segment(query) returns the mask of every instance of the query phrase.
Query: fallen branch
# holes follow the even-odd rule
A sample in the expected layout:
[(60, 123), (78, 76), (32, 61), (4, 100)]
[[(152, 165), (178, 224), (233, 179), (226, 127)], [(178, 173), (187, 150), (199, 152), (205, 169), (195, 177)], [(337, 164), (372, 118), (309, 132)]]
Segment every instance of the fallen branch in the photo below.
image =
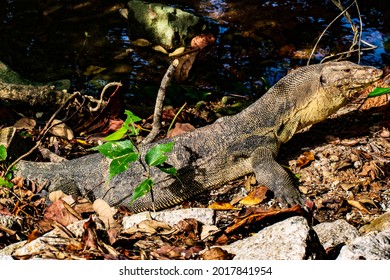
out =
[(163, 78), (157, 95), (155, 108), (154, 112), (152, 129), (150, 133), (148, 135), (142, 142), (142, 144), (146, 144), (152, 142), (157, 136), (161, 129), (161, 119), (163, 108), (163, 104), (165, 97), (167, 88), (169, 83), (172, 78), (179, 63), (179, 59), (175, 59), (170, 65), (165, 74)]

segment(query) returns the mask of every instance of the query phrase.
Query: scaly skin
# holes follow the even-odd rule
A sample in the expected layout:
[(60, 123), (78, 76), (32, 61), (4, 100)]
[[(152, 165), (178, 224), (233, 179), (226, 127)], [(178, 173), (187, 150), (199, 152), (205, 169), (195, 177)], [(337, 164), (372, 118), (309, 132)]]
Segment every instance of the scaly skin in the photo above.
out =
[[(219, 187), (225, 183), (251, 173), (255, 173), (257, 181), (271, 189), (282, 204), (290, 206), (304, 201), (286, 171), (275, 161), (280, 145), (287, 142), (299, 130), (310, 125), (324, 120), (339, 109), (357, 92), (365, 86), (379, 79), (383, 72), (373, 67), (361, 66), (348, 62), (331, 62), (323, 64), (307, 66), (294, 71), (275, 84), (264, 96), (237, 115), (219, 119), (213, 124), (162, 142), (175, 141), (174, 149), (168, 155), (168, 162), (178, 169), (179, 180), (155, 169), (150, 173), (155, 183), (153, 190), (155, 209), (161, 209), (169, 207), (208, 190)], [(113, 206), (124, 205), (136, 212), (152, 209), (151, 195), (146, 195), (129, 205), (133, 190), (144, 178), (145, 169), (141, 163), (134, 163), (127, 171), (116, 176), (107, 184), (109, 160), (97, 153), (62, 163), (35, 163), (23, 161), (17, 165), (17, 175), (40, 182), (50, 181), (49, 191), (60, 189), (69, 193), (76, 193), (93, 199), (102, 198)], [(142, 155), (155, 144), (140, 147)]]

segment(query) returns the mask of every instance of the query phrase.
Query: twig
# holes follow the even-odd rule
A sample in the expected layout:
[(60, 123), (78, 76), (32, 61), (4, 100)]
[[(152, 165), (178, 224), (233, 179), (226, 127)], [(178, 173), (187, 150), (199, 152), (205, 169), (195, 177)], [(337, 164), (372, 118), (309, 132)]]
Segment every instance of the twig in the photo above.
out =
[(163, 108), (163, 103), (165, 98), (166, 90), (170, 81), (172, 78), (179, 63), (179, 59), (175, 59), (170, 65), (167, 70), (163, 78), (157, 95), (155, 108), (154, 112), (152, 130), (148, 135), (142, 142), (142, 144), (146, 144), (152, 142), (157, 136), (161, 129), (161, 119)]
[[(103, 102), (103, 99), (105, 91), (110, 87), (115, 86), (119, 87), (123, 85), (119, 82), (110, 82), (112, 83), (108, 83), (103, 89), (101, 93), (100, 98), (96, 107), (95, 108), (89, 107), (90, 112), (95, 112), (99, 110)], [(88, 98), (92, 101), (90, 97), (86, 97)], [(94, 100), (93, 97), (92, 99)]]
[(325, 34), (326, 32), (330, 27), (337, 19), (343, 15), (344, 15), (345, 11), (349, 9), (354, 3), (351, 4), (328, 24), (328, 25), (324, 30), (317, 41), (313, 48), (308, 60), (307, 65), (311, 64), (310, 63), (310, 61), (320, 41)]
[(176, 114), (173, 119), (167, 131), (167, 135), (168, 134), (176, 120), (176, 119), (180, 114), (187, 104), (187, 103), (186, 101)]
[(67, 104), (75, 98), (81, 94), (79, 92), (75, 92), (62, 104), (52, 116), (47, 123), (38, 136), (37, 141), (33, 148), (32, 147), (29, 151), (18, 158), (13, 162), (9, 165), (5, 173), (6, 175), (11, 170), (14, 165), (15, 165), (21, 160), (29, 155), (36, 149), (40, 146), (41, 143), (43, 138), (46, 134), (51, 128), (59, 123), (52, 125), (52, 123), (55, 118), (59, 113), (60, 111), (64, 109)]
[[(352, 30), (354, 34), (353, 40), (351, 45), (348, 51), (330, 55), (323, 58), (320, 63), (331, 58), (339, 57), (340, 60), (342, 56), (346, 55), (347, 57), (354, 52), (358, 52), (358, 63), (360, 63), (361, 56), (361, 52), (364, 51), (371, 50), (377, 48), (377, 47), (363, 40), (362, 37), (363, 24), (359, 8), (356, 0), (355, 0), (345, 9), (339, 0), (332, 0), (336, 7), (337, 7), (342, 11), (325, 29), (320, 36), (312, 50), (312, 51), (308, 60), (307, 65), (309, 65), (312, 57), (316, 49), (319, 42), (329, 28), (339, 17), (343, 15), (350, 24)], [(352, 5), (355, 5), (358, 13), (359, 21), (359, 28), (354, 24), (348, 10)], [(367, 48), (362, 48), (361, 44), (367, 45)], [(356, 44), (358, 46), (356, 50), (355, 48)]]

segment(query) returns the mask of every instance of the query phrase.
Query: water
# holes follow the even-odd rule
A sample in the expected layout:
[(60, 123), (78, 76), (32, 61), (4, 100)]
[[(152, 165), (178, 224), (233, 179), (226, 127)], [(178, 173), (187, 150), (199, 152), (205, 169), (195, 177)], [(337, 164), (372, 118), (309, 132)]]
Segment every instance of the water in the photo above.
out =
[[(128, 36), (127, 23), (119, 14), (118, 9), (125, 6), (126, 1), (67, 1), (65, 5), (62, 1), (6, 0), (0, 2), (0, 59), (27, 78), (38, 81), (46, 81), (67, 78), (72, 80), (73, 89), (77, 90), (100, 91), (91, 87), (91, 78), (107, 82), (114, 81), (122, 81), (125, 85), (128, 96), (142, 95), (142, 86), (158, 86), (169, 63), (169, 58), (148, 48), (133, 47)], [(329, 1), (302, 0), (298, 1), (225, 1), (221, 0), (203, 1), (168, 1), (205, 18), (214, 26), (213, 31), (217, 43), (199, 56), (189, 80), (184, 84), (200, 90), (205, 89), (215, 91), (214, 97), (229, 93), (235, 93), (257, 97), (264, 92), (268, 84), (272, 84), (285, 75), (288, 69), (305, 64), (313, 46), (324, 29), (341, 12)], [(389, 38), (389, 10), (386, 5), (387, 0), (368, 1), (360, 0), (359, 4), (363, 23), (363, 39), (378, 48), (362, 53), (361, 63), (381, 67), (389, 64), (389, 52), (385, 43)], [(334, 52), (347, 51), (353, 37), (348, 21), (338, 19), (321, 40), (313, 61), (315, 63)], [(92, 65), (107, 69), (96, 75), (85, 75), (85, 69)], [(359, 21), (355, 9), (349, 9), (355, 22)]]

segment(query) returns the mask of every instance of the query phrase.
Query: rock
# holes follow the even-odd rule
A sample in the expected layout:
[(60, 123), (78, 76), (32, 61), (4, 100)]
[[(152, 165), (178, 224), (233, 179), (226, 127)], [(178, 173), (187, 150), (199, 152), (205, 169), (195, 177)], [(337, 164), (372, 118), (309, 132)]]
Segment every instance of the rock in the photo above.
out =
[(4, 248), (0, 250), (0, 257), (3, 256), (11, 256), (17, 250), (23, 247), (27, 242), (28, 241), (22, 241), (20, 242), (14, 243), (5, 247)]
[(162, 211), (154, 213), (152, 212), (144, 212), (140, 213), (130, 216), (124, 217), (122, 223), (124, 228), (126, 229), (138, 224), (145, 220), (153, 219), (164, 223), (170, 226), (172, 226), (176, 224), (180, 221), (188, 218), (192, 218), (206, 225), (210, 225), (214, 224), (214, 210), (207, 208), (192, 208), (188, 209), (182, 209), (171, 211)]
[(201, 31), (202, 25), (201, 21), (198, 17), (180, 9), (156, 3), (147, 3), (143, 1), (136, 0), (132, 0), (127, 3), (128, 9), (129, 30), (131, 39), (137, 39), (141, 38), (146, 39), (157, 45), (160, 45), (167, 49), (172, 49), (184, 45), (184, 42), (190, 40)]
[(67, 79), (46, 83), (33, 82), (21, 76), (21, 75), (14, 71), (7, 65), (1, 61), (0, 62), (0, 83), (10, 84), (27, 85), (41, 86), (46, 85), (52, 85), (58, 90), (66, 90), (70, 88), (71, 84), (70, 80), (65, 80)]
[(0, 261), (3, 260), (15, 260), (9, 255), (0, 255)]
[(313, 227), (314, 230), (318, 236), (320, 242), (325, 249), (331, 248), (332, 247), (336, 247), (343, 244), (348, 244), (358, 237), (359, 237), (359, 233), (357, 229), (344, 220), (337, 220), (333, 222), (327, 222), (319, 224)]
[(372, 232), (364, 236), (358, 237), (354, 241), (347, 245), (343, 246), (337, 259), (338, 260), (363, 260), (361, 259), (370, 260), (390, 260), (390, 229), (380, 232)]
[(384, 214), (373, 220), (370, 224), (366, 225), (365, 225), (359, 229), (360, 234), (366, 234), (373, 231), (382, 231), (388, 229), (390, 229), (390, 212), (388, 212)]
[(234, 260), (293, 260), (314, 259), (321, 258), (324, 251), (318, 240), (318, 239), (310, 228), (305, 218), (301, 217), (292, 217), (290, 218), (265, 228), (253, 236), (233, 243), (225, 246), (221, 246), (221, 248), (232, 254), (235, 254)]

